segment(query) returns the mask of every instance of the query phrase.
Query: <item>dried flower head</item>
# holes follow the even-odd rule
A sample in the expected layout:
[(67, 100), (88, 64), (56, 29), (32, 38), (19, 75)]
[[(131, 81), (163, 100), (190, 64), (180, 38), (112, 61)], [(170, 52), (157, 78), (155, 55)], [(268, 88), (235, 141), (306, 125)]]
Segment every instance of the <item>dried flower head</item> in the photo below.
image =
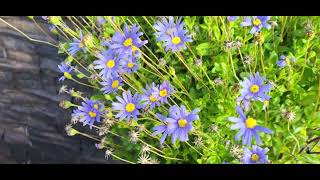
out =
[(138, 163), (143, 164), (152, 164), (150, 163), (151, 159), (149, 155), (144, 153), (143, 155), (142, 153), (138, 159)]
[(216, 124), (212, 124), (210, 127), (210, 131), (213, 132), (217, 132), (218, 130), (218, 126)]
[(223, 80), (220, 79), (222, 78), (215, 78), (214, 80), (214, 84), (220, 86), (218, 85), (223, 85)]
[(202, 137), (197, 137), (194, 142), (194, 143), (196, 147), (200, 147), (204, 145), (202, 139)]
[(294, 114), (296, 113), (288, 110), (284, 110), (285, 111), (282, 111), (284, 119), (285, 118), (290, 122), (292, 122), (295, 118), (296, 115)]
[(166, 60), (164, 58), (160, 58), (159, 60), (159, 64), (162, 66), (165, 66), (166, 64)]
[(130, 134), (130, 142), (134, 143), (135, 144), (136, 144), (139, 138), (139, 134), (140, 136), (139, 132), (135, 131), (131, 131)]
[(250, 56), (245, 56), (244, 59), (244, 63), (250, 65), (252, 64), (253, 60), (254, 59)]
[(275, 21), (270, 21), (270, 24), (272, 28), (274, 28), (278, 26), (277, 22)]
[(112, 155), (113, 151), (111, 148), (107, 148), (105, 152), (105, 159), (109, 160), (107, 159)]
[(224, 46), (225, 50), (229, 50), (229, 49), (233, 48), (233, 46), (234, 42), (232, 41), (224, 41)]
[(67, 85), (62, 85), (60, 89), (59, 90), (59, 94), (62, 94), (67, 92)]
[(231, 147), (230, 151), (231, 155), (235, 157), (236, 158), (241, 159), (243, 152), (243, 151), (240, 147), (239, 145), (235, 145)]
[(151, 158), (150, 163), (151, 164), (160, 164), (159, 160), (155, 158)]
[(198, 66), (202, 66), (203, 61), (201, 60), (203, 59), (196, 59), (195, 61), (195, 65)]
[(141, 153), (149, 153), (150, 149), (151, 148), (147, 145), (143, 145), (142, 150), (141, 148)]
[(238, 40), (234, 42), (233, 46), (236, 48), (241, 48), (242, 46), (242, 42), (239, 40)]

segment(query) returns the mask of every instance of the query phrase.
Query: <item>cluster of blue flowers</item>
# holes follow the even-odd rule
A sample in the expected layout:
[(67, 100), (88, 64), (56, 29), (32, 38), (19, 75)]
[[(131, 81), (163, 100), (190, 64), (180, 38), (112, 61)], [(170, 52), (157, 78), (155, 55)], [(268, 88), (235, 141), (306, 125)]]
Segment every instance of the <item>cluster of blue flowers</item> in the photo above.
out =
[[(236, 111), (241, 118), (235, 117), (229, 117), (228, 120), (236, 124), (231, 125), (231, 130), (241, 129), (236, 135), (234, 140), (239, 140), (242, 136), (242, 144), (250, 146), (252, 142), (253, 137), (255, 138), (256, 144), (260, 146), (262, 143), (260, 137), (258, 133), (259, 131), (263, 132), (267, 134), (271, 134), (272, 132), (270, 129), (260, 126), (255, 118), (246, 116), (241, 107), (237, 105)], [(248, 111), (250, 107), (250, 101), (254, 101), (269, 102), (270, 96), (266, 94), (271, 91), (272, 86), (269, 84), (264, 84), (265, 78), (260, 76), (259, 71), (255, 75), (251, 74), (249, 79), (245, 78), (240, 84), (242, 87), (241, 91), (241, 96), (237, 100), (238, 102), (243, 101), (244, 106), (246, 111)], [(267, 163), (267, 157), (265, 154), (268, 150), (267, 148), (262, 150), (260, 147), (254, 146), (251, 152), (247, 147), (243, 156), (243, 163)]]
[[(116, 93), (118, 89), (124, 85), (122, 81), (121, 75), (133, 73), (137, 71), (139, 67), (138, 61), (142, 54), (140, 48), (148, 42), (140, 39), (143, 33), (138, 31), (139, 27), (134, 24), (130, 29), (126, 24), (123, 30), (124, 33), (116, 32), (112, 38), (111, 42), (104, 42), (103, 45), (107, 46), (109, 50), (103, 50), (95, 56), (99, 58), (93, 62), (94, 68), (99, 70), (99, 75), (104, 81), (100, 83), (103, 87), (101, 90), (106, 94)], [(126, 118), (127, 122), (133, 119), (137, 121), (142, 109), (147, 110), (151, 110), (162, 104), (168, 103), (168, 99), (175, 89), (166, 80), (162, 84), (156, 84), (152, 82), (151, 86), (147, 84), (143, 90), (143, 94), (136, 93), (132, 94), (130, 90), (123, 92), (121, 97), (116, 95), (117, 102), (112, 102), (112, 110), (117, 112), (116, 117), (121, 121)], [(163, 125), (155, 126), (153, 136), (163, 133), (160, 143), (163, 143), (167, 135), (172, 135), (172, 143), (175, 143), (178, 138), (182, 141), (188, 141), (188, 133), (192, 128), (192, 121), (199, 119), (198, 113), (200, 109), (194, 109), (191, 113), (187, 112), (186, 107), (182, 105), (181, 107), (174, 105), (169, 108), (169, 118), (157, 113), (158, 118), (163, 122)], [(185, 42), (191, 42), (191, 35), (186, 35), (187, 31), (184, 28), (184, 23), (181, 23), (181, 17), (175, 24), (173, 17), (169, 17), (169, 21), (163, 17), (162, 22), (157, 22), (155, 28), (159, 31), (155, 34), (160, 42), (162, 41), (168, 52), (169, 48), (172, 52), (179, 51), (186, 48)], [(100, 122), (101, 113), (104, 113), (100, 102), (87, 99), (73, 113), (73, 117), (79, 117), (81, 122), (85, 125), (88, 124), (92, 127), (95, 121)], [(86, 53), (85, 38), (80, 30), (79, 40), (75, 39), (69, 45), (68, 51), (72, 56), (81, 50)], [(62, 62), (59, 68), (64, 75), (59, 80), (71, 79), (71, 71), (75, 68)], [(105, 22), (101, 16), (98, 20), (99, 25), (103, 25)]]

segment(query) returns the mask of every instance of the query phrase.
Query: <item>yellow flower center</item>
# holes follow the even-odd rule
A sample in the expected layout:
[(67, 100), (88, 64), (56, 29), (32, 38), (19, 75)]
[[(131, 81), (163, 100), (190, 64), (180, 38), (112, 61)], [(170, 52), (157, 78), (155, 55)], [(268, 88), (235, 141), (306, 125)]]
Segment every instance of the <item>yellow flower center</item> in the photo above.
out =
[(70, 73), (66, 72), (64, 72), (64, 76), (68, 79), (71, 79), (72, 77)]
[(259, 90), (259, 86), (257, 85), (253, 85), (250, 87), (250, 91), (253, 93), (257, 93)]
[(259, 155), (255, 154), (252, 154), (251, 159), (253, 161), (258, 161), (259, 159)]
[(126, 48), (127, 47), (132, 45), (132, 39), (131, 38), (127, 38), (124, 42), (123, 44)]
[(178, 122), (178, 123), (181, 128), (184, 128), (187, 124), (187, 120), (185, 119), (180, 119)]
[(90, 117), (92, 118), (96, 117), (96, 113), (92, 111), (90, 111), (89, 114)]
[(131, 62), (130, 61), (127, 65), (128, 68), (132, 68), (134, 65), (135, 64)]
[(267, 101), (264, 101), (264, 105), (268, 106), (269, 105), (269, 101), (265, 100)]
[(157, 97), (156, 97), (152, 95), (149, 97), (149, 98), (151, 102), (154, 102), (158, 100)]
[(161, 89), (159, 94), (161, 97), (165, 97), (167, 94), (167, 90), (165, 89), (162, 90)]
[(246, 120), (245, 124), (247, 128), (253, 129), (257, 124), (256, 119), (250, 118), (246, 119)]
[(135, 109), (135, 105), (132, 103), (128, 103), (125, 108), (126, 108), (126, 111), (129, 112), (133, 112)]
[(112, 85), (111, 85), (113, 89), (117, 88), (119, 84), (119, 81), (118, 80), (114, 80), (112, 83)]
[(253, 23), (255, 26), (259, 26), (261, 23), (260, 19), (256, 18), (253, 22)]
[(178, 38), (177, 36), (173, 38), (172, 39), (172, 43), (176, 45), (180, 43), (181, 40), (179, 36)]
[(112, 59), (110, 59), (106, 64), (107, 67), (111, 69), (112, 68), (115, 66), (115, 61)]
[(132, 51), (133, 53), (139, 49), (140, 48), (135, 47), (137, 46), (132, 45)]
[(99, 106), (98, 104), (94, 104), (94, 108), (98, 110)]
[(84, 42), (82, 41), (81, 40), (78, 46), (79, 48), (83, 48), (84, 46)]

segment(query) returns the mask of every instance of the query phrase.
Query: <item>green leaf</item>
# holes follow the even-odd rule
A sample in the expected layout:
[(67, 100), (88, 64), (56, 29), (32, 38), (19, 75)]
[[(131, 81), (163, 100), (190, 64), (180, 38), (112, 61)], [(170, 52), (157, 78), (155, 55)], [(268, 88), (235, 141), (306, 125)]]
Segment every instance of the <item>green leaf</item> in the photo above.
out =
[(201, 44), (196, 47), (197, 53), (198, 55), (202, 56), (209, 55), (214, 47), (212, 44), (208, 43), (203, 43)]

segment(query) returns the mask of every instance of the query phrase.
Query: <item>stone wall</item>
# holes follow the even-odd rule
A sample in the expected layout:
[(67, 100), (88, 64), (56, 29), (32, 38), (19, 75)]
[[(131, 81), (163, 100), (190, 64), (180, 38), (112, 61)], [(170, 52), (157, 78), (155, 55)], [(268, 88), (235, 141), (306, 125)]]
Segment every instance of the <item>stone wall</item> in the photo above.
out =
[[(19, 33), (11, 28), (6, 24), (0, 21), (0, 91), (1, 95), (0, 102), (0, 163), (106, 163), (111, 163), (104, 159), (104, 152), (100, 150), (96, 150), (94, 146), (94, 141), (81, 137), (70, 137), (66, 135), (65, 126), (70, 120), (70, 111), (64, 110), (59, 107), (59, 101), (65, 97), (58, 95), (58, 91), (61, 85), (58, 81), (60, 75), (57, 66), (63, 59), (57, 55), (57, 49), (49, 45), (30, 41)], [(25, 17), (6, 17), (2, 16), (1, 18), (18, 28), (32, 38), (42, 40), (50, 41), (51, 39), (37, 28), (33, 22)], [(49, 29), (44, 22), (39, 24), (45, 29)]]

